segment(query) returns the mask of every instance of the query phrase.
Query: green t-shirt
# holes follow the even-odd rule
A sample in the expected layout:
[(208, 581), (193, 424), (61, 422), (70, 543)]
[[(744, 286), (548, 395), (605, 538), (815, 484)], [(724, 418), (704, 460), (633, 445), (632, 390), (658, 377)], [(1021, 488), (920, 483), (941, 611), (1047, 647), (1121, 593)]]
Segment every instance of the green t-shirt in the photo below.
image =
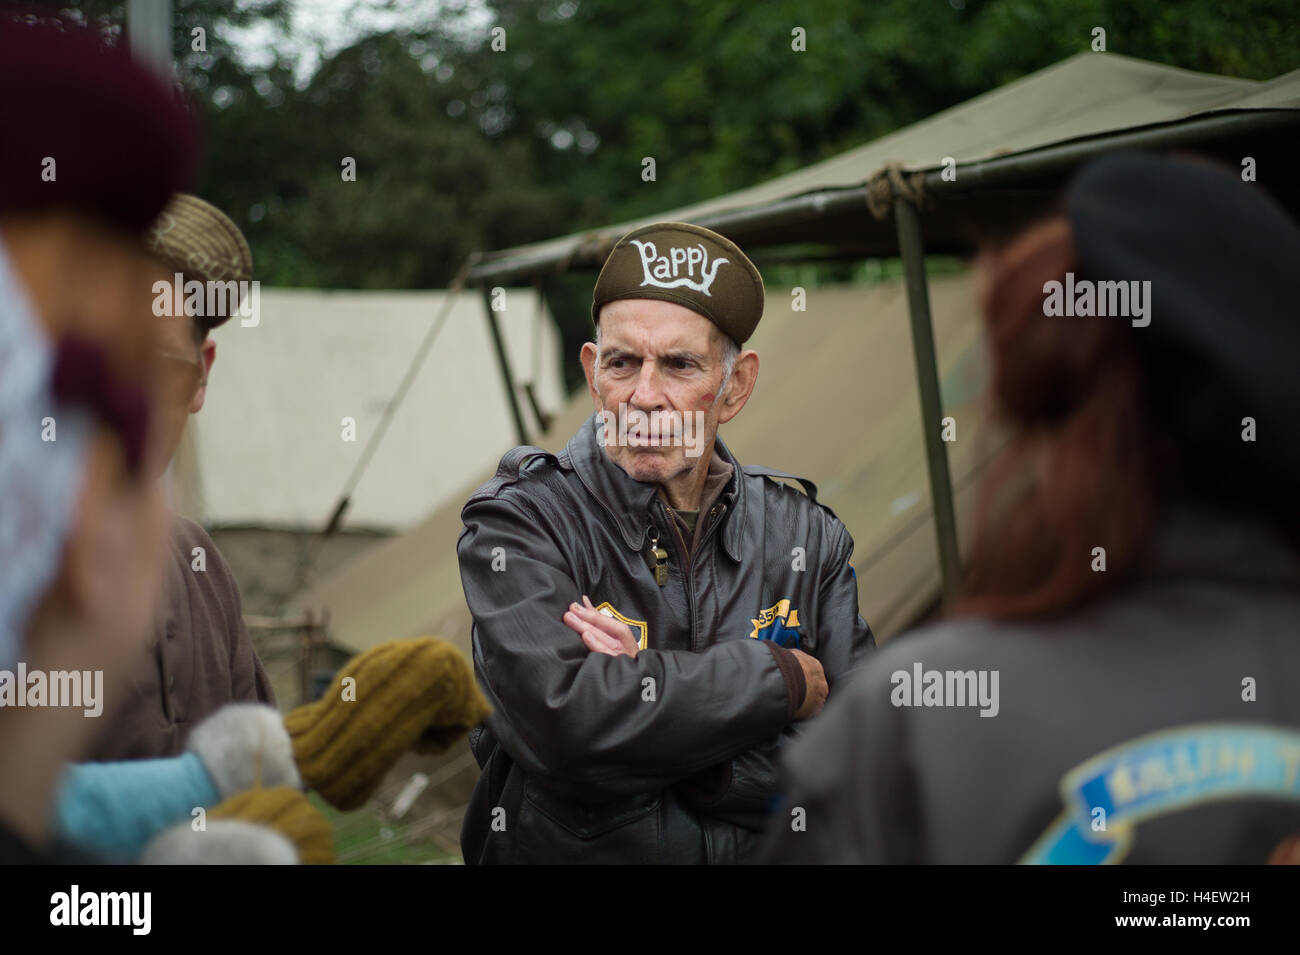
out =
[(698, 520), (699, 510), (688, 510), (674, 509), (676, 514), (683, 520), (691, 534), (693, 534)]

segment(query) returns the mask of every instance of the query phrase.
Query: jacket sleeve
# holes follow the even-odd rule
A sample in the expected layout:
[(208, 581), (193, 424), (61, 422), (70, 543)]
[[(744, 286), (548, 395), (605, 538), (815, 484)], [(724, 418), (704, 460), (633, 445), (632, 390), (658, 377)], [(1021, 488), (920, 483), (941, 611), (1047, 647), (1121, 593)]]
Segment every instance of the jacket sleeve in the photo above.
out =
[[(777, 785), (780, 753), (783, 747), (799, 735), (806, 723), (792, 723), (774, 737), (692, 778), (682, 788), (687, 800), (701, 812), (755, 829), (760, 828), (772, 807)], [(838, 534), (822, 570), (823, 579), (819, 589), (818, 631), (815, 655), (824, 668), (832, 700), (850, 672), (869, 660), (875, 648), (874, 638), (868, 625), (859, 613), (856, 574), (849, 562), (854, 544), (845, 527), (837, 521)]]
[(508, 500), (492, 498), (467, 505), (458, 550), (463, 587), (474, 621), (475, 670), (494, 710), (488, 724), (505, 749), (529, 773), (567, 784), (574, 794), (598, 792), (612, 795), (660, 788), (729, 757), (776, 733), (788, 721), (789, 695), (786, 682), (772, 653), (758, 641), (732, 640), (700, 652), (643, 650), (635, 658), (592, 653), (562, 619), (567, 607), (583, 594), (563, 555), (537, 521)]
[(839, 698), (831, 700), (823, 713), (783, 755), (778, 797), (766, 835), (756, 854), (754, 862), (789, 864), (913, 864), (926, 861), (923, 825), (915, 773), (909, 761), (907, 710), (890, 704), (890, 676), (887, 666), (869, 666), (855, 674)]
[(820, 608), (818, 622), (817, 645), (815, 655), (822, 664), (827, 678), (829, 689), (832, 695), (850, 672), (862, 666), (871, 659), (876, 646), (871, 629), (859, 611), (857, 575), (850, 562), (855, 543), (843, 524), (835, 521), (838, 534), (822, 571), (822, 579), (819, 589)]
[(807, 723), (801, 721), (788, 724), (780, 733), (724, 762), (714, 765), (682, 782), (678, 787), (687, 804), (700, 813), (755, 831), (761, 831), (765, 826), (776, 801), (780, 756), (784, 747), (799, 737)]

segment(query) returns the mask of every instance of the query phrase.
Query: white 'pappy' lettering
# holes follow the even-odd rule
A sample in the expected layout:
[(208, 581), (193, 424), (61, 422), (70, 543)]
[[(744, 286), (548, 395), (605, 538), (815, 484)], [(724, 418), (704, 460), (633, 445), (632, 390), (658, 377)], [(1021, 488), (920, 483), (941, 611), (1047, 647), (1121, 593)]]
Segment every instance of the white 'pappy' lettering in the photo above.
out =
[[(666, 255), (660, 256), (654, 243), (632, 239), (630, 243), (636, 246), (640, 255), (644, 276), (641, 286), (650, 285), (667, 289), (685, 286), (707, 296), (720, 266), (730, 261), (725, 258), (715, 258), (710, 263), (707, 251), (702, 244), (687, 248), (671, 247)], [(699, 266), (700, 281), (692, 280)], [(678, 275), (683, 268), (686, 274)]]

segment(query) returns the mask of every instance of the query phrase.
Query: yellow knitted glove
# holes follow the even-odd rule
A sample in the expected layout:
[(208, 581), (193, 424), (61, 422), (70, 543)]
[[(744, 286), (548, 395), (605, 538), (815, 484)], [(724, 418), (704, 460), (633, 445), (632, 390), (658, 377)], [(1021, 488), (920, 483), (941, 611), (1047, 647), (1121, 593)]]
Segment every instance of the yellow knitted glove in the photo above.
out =
[(350, 810), (363, 806), (401, 755), (413, 747), (422, 753), (443, 752), (491, 713), (466, 659), (456, 648), (437, 638), (425, 637), (385, 642), (352, 659), (336, 677), (329, 691), (318, 701), (293, 709), (283, 718), (303, 781), (339, 810)]
[(335, 863), (332, 830), (329, 823), (310, 803), (303, 793), (290, 787), (262, 788), (258, 787), (236, 794), (209, 810), (207, 814), (210, 819), (233, 819), (265, 825), (287, 838), (296, 848), (301, 863), (307, 865), (326, 865)]

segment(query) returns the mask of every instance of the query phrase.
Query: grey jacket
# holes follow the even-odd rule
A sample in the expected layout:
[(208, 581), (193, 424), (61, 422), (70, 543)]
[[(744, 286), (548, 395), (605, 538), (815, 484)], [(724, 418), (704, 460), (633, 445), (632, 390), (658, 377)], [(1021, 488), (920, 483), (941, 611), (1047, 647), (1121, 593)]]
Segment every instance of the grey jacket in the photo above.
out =
[[(802, 672), (788, 648), (797, 647), (821, 660), (832, 690), (875, 644), (859, 612), (850, 535), (830, 510), (791, 487), (737, 465), (720, 440), (717, 453), (736, 468), (730, 484), (707, 514), (696, 553), (689, 564), (654, 485), (637, 482), (610, 461), (596, 439), (594, 415), (557, 456), (529, 447), (507, 453), (494, 480), (480, 488), (465, 505), (458, 549), (464, 592), (474, 619), (473, 652), (476, 672), (495, 713), (470, 736), (482, 772), (464, 822), (461, 845), (467, 862), (736, 862), (749, 856), (769, 810), (780, 747), (798, 731), (791, 718), (801, 702)], [(591, 653), (561, 619), (569, 603), (585, 595), (627, 621), (646, 647), (635, 658)], [(657, 583), (653, 539), (667, 555), (664, 585)]]
[[(1273, 530), (1181, 506), (1171, 515), (1134, 585), (1054, 619), (1012, 624), (973, 619), (948, 621), (898, 638), (876, 654), (788, 754), (781, 809), (758, 858), (774, 862), (1101, 863), (1263, 863), (1281, 839), (1300, 832), (1300, 559)], [(970, 679), (947, 676), (972, 672), (998, 676), (996, 716), (993, 704), (926, 706), (925, 686), (932, 687), (931, 699), (953, 704)], [(944, 673), (943, 690), (925, 673)]]
[[(130, 678), (106, 704), (98, 734), (85, 758), (88, 762), (162, 758), (181, 754), (191, 728), (229, 702), (259, 702), (275, 706), (273, 689), (243, 623), (240, 595), (234, 575), (208, 534), (199, 525), (174, 514), (163, 600), (149, 647), (141, 653)], [(194, 569), (196, 547), (204, 549), (203, 571)]]

